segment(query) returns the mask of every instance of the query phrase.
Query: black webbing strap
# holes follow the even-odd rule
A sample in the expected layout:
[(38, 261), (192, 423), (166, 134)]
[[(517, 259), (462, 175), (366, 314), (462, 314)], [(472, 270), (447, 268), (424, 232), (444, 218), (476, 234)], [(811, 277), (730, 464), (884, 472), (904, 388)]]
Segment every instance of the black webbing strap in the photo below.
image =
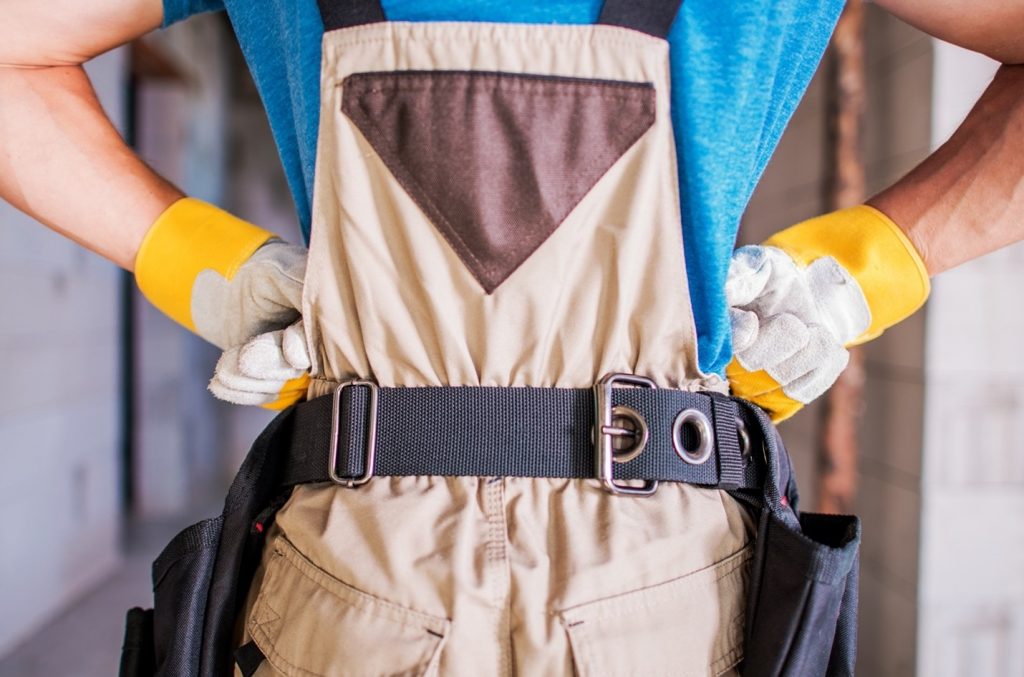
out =
[[(431, 475), (596, 478), (596, 454), (592, 434), (596, 402), (592, 389), (460, 387), (417, 387), (413, 388), (378, 388), (373, 476)], [(744, 414), (725, 396), (665, 389), (614, 388), (612, 404), (629, 406), (642, 416), (650, 430), (647, 447), (633, 460), (613, 466), (616, 480), (661, 480), (732, 489), (760, 487), (764, 469), (759, 454), (742, 455), (737, 433), (737, 417)], [(275, 453), (287, 454), (284, 485), (328, 481), (335, 397), (327, 395), (293, 407), (282, 438), (274, 441)], [(338, 401), (337, 452), (335, 472), (346, 478), (357, 478), (367, 473), (372, 388), (365, 385), (345, 386)], [(697, 409), (713, 426), (713, 449), (706, 461), (696, 464), (684, 461), (676, 446), (690, 451), (700, 446), (700, 434), (697, 426), (682, 426), (677, 445), (673, 445), (673, 422), (684, 409)], [(756, 421), (750, 421), (751, 432), (759, 430)]]
[(386, 21), (380, 0), (317, 0), (325, 32), (337, 29)]
[(666, 38), (683, 0), (605, 0), (598, 20), (599, 24), (613, 25), (629, 28), (646, 33), (655, 37)]
[[(605, 0), (598, 20), (599, 24), (620, 26), (640, 31), (656, 37), (665, 38), (683, 0)], [(380, 0), (318, 0), (325, 31), (385, 21), (385, 16)]]
[(726, 396), (712, 395), (714, 426), (718, 451), (719, 488), (730, 491), (743, 487), (745, 462), (737, 426), (742, 426), (749, 439), (746, 424), (741, 420), (737, 404)]

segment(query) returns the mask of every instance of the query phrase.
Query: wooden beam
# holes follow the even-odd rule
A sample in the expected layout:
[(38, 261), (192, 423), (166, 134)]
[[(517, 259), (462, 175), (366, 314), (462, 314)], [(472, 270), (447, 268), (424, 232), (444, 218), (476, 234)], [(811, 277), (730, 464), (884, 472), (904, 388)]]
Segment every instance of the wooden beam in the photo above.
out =
[[(866, 181), (862, 147), (862, 130), (866, 97), (864, 54), (864, 6), (862, 0), (849, 0), (836, 27), (832, 40), (831, 77), (829, 83), (829, 161), (828, 201), (831, 211), (860, 204), (865, 199)], [(851, 513), (857, 490), (858, 443), (857, 426), (862, 413), (865, 382), (864, 355), (860, 348), (852, 348), (849, 365), (825, 397), (819, 443), (818, 511), (829, 513)]]

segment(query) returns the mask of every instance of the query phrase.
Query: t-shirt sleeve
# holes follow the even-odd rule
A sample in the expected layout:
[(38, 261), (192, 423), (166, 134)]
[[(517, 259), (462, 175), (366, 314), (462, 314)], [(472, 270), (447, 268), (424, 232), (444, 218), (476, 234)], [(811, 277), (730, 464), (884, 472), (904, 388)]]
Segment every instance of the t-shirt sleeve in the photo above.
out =
[(172, 24), (195, 14), (206, 12), (224, 10), (223, 0), (163, 0), (164, 15), (163, 26), (166, 27)]

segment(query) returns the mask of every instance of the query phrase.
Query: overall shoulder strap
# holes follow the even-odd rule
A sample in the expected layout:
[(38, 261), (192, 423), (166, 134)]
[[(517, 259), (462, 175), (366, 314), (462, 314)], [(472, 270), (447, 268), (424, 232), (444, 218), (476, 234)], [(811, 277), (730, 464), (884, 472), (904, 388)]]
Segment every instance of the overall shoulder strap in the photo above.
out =
[[(665, 38), (683, 0), (605, 0), (598, 20), (598, 24), (615, 25), (640, 31), (656, 37)], [(386, 21), (380, 0), (317, 0), (324, 26), (325, 32), (341, 28)]]
[(324, 32), (342, 28), (386, 21), (383, 9), (380, 0), (317, 0), (324, 26)]
[(683, 0), (605, 0), (598, 20), (599, 24), (613, 25), (628, 28), (646, 33), (655, 37), (667, 38), (672, 23)]

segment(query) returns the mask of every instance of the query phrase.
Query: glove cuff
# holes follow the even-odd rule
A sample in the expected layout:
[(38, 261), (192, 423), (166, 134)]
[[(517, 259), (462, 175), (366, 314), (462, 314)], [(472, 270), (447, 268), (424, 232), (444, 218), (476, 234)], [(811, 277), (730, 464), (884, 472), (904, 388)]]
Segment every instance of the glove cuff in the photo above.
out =
[(135, 259), (135, 275), (137, 283), (144, 296), (164, 313), (192, 331), (196, 331), (191, 311), (193, 285), (201, 270), (214, 270), (229, 281), (245, 261), (274, 235), (201, 200), (186, 197), (174, 202), (157, 219), (145, 235)]
[(806, 266), (818, 258), (831, 256), (850, 273), (860, 286), (871, 311), (871, 322), (866, 330), (848, 345), (853, 345), (875, 338), (888, 328), (908, 317), (923, 305), (930, 292), (930, 282), (925, 265), (916, 249), (901, 229), (880, 211), (866, 204), (813, 218), (795, 225), (772, 236), (764, 244), (782, 249), (801, 265)]

